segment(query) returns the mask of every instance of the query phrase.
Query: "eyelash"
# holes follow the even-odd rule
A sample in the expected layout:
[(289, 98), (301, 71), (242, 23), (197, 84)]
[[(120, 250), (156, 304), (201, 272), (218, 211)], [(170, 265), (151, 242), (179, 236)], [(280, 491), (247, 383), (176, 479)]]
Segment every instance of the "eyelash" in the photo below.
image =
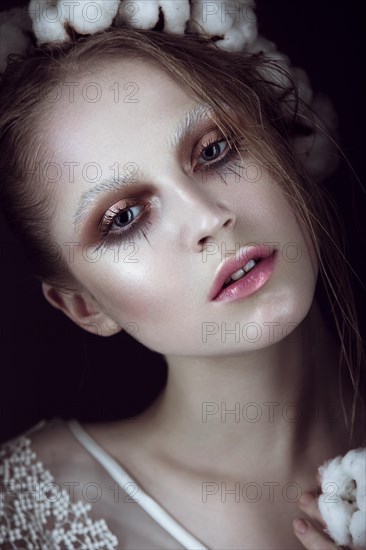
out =
[[(137, 203), (126, 201), (125, 202), (124, 208), (119, 209), (115, 212), (112, 210), (106, 213), (98, 226), (101, 234), (102, 243), (96, 248), (96, 251), (105, 248), (106, 244), (112, 244), (116, 241), (120, 240), (128, 235), (131, 240), (134, 237), (139, 238), (143, 236), (146, 238), (145, 230), (151, 223), (146, 219), (140, 222), (141, 214), (133, 221), (129, 224), (128, 229), (122, 229), (114, 234), (111, 233), (111, 228), (116, 219), (121, 213), (139, 205)], [(149, 206), (143, 207), (143, 211), (149, 210)], [(136, 224), (140, 227), (135, 228)], [(142, 217), (146, 218), (146, 214)]]
[[(134, 202), (130, 202), (126, 200), (122, 209), (111, 210), (104, 215), (98, 226), (102, 241), (100, 245), (95, 250), (97, 251), (105, 248), (107, 244), (111, 244), (125, 240), (135, 238), (139, 238), (143, 236), (147, 239), (145, 231), (151, 223), (146, 218), (146, 214), (141, 214), (133, 221), (129, 224), (127, 229), (121, 229), (120, 231), (112, 233), (111, 229), (115, 221), (120, 214), (138, 205)], [(226, 140), (228, 151), (217, 161), (208, 162), (204, 164), (200, 164), (200, 170), (205, 173), (213, 173), (218, 171), (227, 164), (237, 153), (238, 149), (235, 145), (236, 141), (222, 136), (221, 138), (209, 140), (207, 143), (201, 142), (198, 154), (198, 159), (208, 149), (214, 145)], [(149, 205), (141, 208), (143, 212), (149, 210)], [(145, 220), (139, 221), (142, 216)]]

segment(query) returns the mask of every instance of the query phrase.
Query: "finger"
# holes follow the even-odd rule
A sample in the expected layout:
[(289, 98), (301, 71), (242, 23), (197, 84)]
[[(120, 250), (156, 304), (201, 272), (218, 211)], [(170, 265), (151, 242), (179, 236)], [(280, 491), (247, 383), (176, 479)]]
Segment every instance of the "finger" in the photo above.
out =
[(326, 536), (318, 531), (309, 521), (302, 519), (295, 519), (293, 523), (294, 531), (295, 535), (300, 541), (306, 549), (311, 550), (339, 550), (340, 547), (333, 542)]
[(303, 512), (307, 514), (310, 518), (319, 522), (324, 525), (325, 525), (324, 521), (320, 513), (317, 501), (317, 498), (311, 492), (306, 492), (302, 494), (299, 500), (299, 506)]

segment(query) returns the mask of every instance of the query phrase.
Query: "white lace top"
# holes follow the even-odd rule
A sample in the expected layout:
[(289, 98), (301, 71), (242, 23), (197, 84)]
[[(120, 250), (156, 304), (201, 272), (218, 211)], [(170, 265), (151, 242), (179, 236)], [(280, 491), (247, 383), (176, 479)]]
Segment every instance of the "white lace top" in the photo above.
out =
[(203, 545), (186, 530), (155, 501), (141, 489), (125, 470), (88, 435), (77, 421), (64, 422), (58, 418), (48, 422), (42, 422), (25, 433), (0, 447), (0, 547), (4, 549), (22, 548), (40, 550), (77, 549), (99, 550), (132, 549), (206, 549)]

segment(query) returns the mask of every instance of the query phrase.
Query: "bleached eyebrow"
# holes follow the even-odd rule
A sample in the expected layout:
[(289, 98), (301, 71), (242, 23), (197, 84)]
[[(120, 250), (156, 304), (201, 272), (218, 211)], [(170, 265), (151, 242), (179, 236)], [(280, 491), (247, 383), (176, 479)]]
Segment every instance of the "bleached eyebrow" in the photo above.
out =
[(178, 123), (176, 127), (172, 131), (171, 136), (169, 142), (174, 149), (179, 146), (193, 130), (196, 124), (204, 118), (213, 114), (213, 108), (209, 105), (205, 103), (195, 103), (184, 115), (182, 119)]
[(74, 216), (74, 225), (75, 231), (78, 231), (80, 225), (94, 202), (101, 196), (107, 193), (111, 193), (120, 190), (124, 186), (131, 182), (131, 175), (123, 176), (121, 175), (116, 178), (112, 178), (99, 183), (94, 187), (83, 194), (79, 200), (78, 207)]
[[(94, 202), (101, 196), (107, 193), (118, 191), (126, 185), (131, 183), (131, 175), (121, 176), (108, 179), (99, 183), (94, 187), (83, 194), (80, 199), (73, 219), (75, 231), (78, 231), (79, 227)], [(193, 130), (196, 125), (203, 119), (213, 113), (212, 107), (205, 103), (194, 103), (183, 116), (171, 133), (169, 137), (168, 142), (173, 149), (176, 149), (187, 137)]]

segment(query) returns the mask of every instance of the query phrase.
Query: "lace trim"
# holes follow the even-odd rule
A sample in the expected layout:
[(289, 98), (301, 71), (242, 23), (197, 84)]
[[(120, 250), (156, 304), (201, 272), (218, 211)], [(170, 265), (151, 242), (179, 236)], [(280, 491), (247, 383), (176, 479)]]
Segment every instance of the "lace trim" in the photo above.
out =
[(91, 509), (91, 504), (80, 501), (71, 502), (68, 492), (57, 484), (49, 471), (37, 459), (36, 453), (31, 450), (31, 441), (24, 436), (0, 446), (0, 544), (2, 549), (23, 548), (34, 550), (41, 548), (51, 548), (55, 550), (83, 548), (90, 550), (113, 550), (119, 544), (116, 536), (111, 533), (104, 519), (93, 521), (88, 517), (88, 513)]

